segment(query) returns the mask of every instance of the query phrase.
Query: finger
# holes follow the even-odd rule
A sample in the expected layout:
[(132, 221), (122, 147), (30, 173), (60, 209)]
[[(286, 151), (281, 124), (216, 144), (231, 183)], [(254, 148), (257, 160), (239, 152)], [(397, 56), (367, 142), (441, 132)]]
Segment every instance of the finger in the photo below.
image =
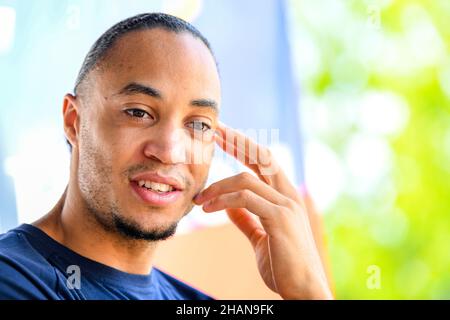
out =
[(216, 139), (217, 144), (228, 154), (229, 154), (248, 167), (258, 175), (263, 181), (270, 182), (269, 176), (276, 174), (279, 170), (279, 167), (274, 158), (272, 157), (269, 149), (256, 143), (255, 141), (236, 130), (225, 126), (223, 123), (219, 123)]
[[(254, 164), (250, 164), (246, 160), (246, 166), (256, 173), (260, 180), (271, 186), (275, 189), (281, 194), (301, 204), (300, 198), (295, 188), (291, 183), (288, 178), (282, 170), (270, 169), (270, 172), (278, 172), (273, 175), (263, 174), (269, 172), (269, 169), (262, 173), (260, 165)], [(232, 144), (227, 144), (221, 136), (217, 136), (216, 141), (219, 145), (222, 144), (227, 145), (232, 147), (222, 147), (227, 153), (232, 154), (232, 150), (235, 150), (238, 154), (237, 158), (241, 158), (245, 157), (243, 151), (238, 148), (235, 148)], [(274, 166), (278, 166), (274, 160), (272, 163)]]
[(263, 226), (265, 226), (265, 223), (280, 213), (281, 207), (265, 199), (253, 192), (248, 190), (241, 190), (233, 192), (219, 195), (219, 196), (210, 200), (203, 204), (203, 210), (206, 212), (213, 212), (231, 208), (244, 208), (248, 210), (259, 217)]
[[(283, 171), (272, 156), (269, 149), (258, 145), (249, 138), (244, 136), (243, 134), (219, 122), (218, 130), (218, 134), (216, 134), (216, 142), (225, 152), (233, 156), (242, 162), (254, 172), (255, 172), (260, 179), (271, 186), (283, 195), (293, 200), (302, 206), (303, 206), (302, 200), (297, 191)], [(263, 163), (270, 163), (269, 167), (261, 166), (259, 163), (255, 163), (254, 152), (244, 152), (247, 150), (255, 150), (255, 148), (260, 150), (259, 154), (266, 158)], [(241, 142), (245, 140), (245, 144)]]
[(257, 143), (254, 140), (240, 132), (224, 125), (223, 123), (219, 123), (216, 134), (216, 141), (223, 150), (247, 166), (262, 168), (260, 167), (267, 167), (275, 163), (274, 159), (271, 156), (268, 148)]
[(255, 247), (260, 237), (265, 235), (266, 233), (260, 222), (256, 219), (254, 215), (249, 212), (245, 209), (241, 208), (230, 208), (226, 210), (227, 214), (230, 219), (238, 228), (250, 241), (253, 247)]
[(252, 191), (271, 202), (281, 206), (292, 206), (292, 201), (267, 184), (258, 179), (249, 173), (244, 172), (234, 176), (223, 179), (212, 184), (195, 197), (194, 202), (198, 205), (216, 197), (220, 195), (246, 189)]

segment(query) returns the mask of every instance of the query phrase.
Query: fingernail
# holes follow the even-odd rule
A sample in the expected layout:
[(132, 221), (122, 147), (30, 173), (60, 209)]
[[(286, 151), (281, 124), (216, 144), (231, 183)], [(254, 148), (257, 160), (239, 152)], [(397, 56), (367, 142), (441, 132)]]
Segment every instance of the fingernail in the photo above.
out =
[(201, 203), (201, 199), (202, 197), (201, 193), (198, 193), (193, 199), (194, 203), (199, 204)]

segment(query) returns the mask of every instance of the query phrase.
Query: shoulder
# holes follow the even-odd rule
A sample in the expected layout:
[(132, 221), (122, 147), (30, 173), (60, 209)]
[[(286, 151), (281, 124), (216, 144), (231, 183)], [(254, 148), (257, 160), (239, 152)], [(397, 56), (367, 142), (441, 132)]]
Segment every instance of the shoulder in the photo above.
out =
[(180, 280), (173, 276), (157, 268), (153, 268), (155, 282), (157, 282), (160, 287), (164, 292), (168, 299), (194, 300), (212, 300), (213, 298), (190, 285), (185, 282)]
[(48, 293), (47, 287), (49, 283), (48, 279), (52, 279), (53, 269), (48, 267), (47, 261), (32, 247), (25, 235), (17, 229), (13, 229), (6, 233), (0, 235), (0, 299), (47, 299), (52, 298)]

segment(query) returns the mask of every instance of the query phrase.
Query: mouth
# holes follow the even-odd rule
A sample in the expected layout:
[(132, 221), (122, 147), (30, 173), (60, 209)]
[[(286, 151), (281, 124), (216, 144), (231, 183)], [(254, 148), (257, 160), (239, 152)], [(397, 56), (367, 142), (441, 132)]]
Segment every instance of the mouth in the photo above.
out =
[(159, 183), (153, 181), (145, 180), (138, 180), (137, 183), (139, 187), (148, 189), (149, 190), (162, 194), (174, 191), (178, 190), (173, 186), (169, 184)]
[(178, 200), (182, 194), (183, 189), (178, 181), (172, 178), (160, 176), (156, 174), (143, 174), (131, 179), (130, 184), (135, 194), (142, 201), (147, 204), (155, 206), (164, 206), (170, 204), (172, 204)]

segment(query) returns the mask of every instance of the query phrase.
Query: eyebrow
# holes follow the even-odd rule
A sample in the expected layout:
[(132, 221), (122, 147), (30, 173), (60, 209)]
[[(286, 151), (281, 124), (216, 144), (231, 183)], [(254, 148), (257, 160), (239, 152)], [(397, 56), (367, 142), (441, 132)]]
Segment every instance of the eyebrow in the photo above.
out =
[[(160, 91), (150, 86), (133, 82), (130, 83), (120, 90), (118, 94), (125, 95), (143, 94), (152, 97), (159, 99), (162, 99), (163, 97)], [(195, 99), (190, 101), (190, 105), (196, 107), (204, 107), (212, 109), (215, 113), (219, 113), (218, 103), (211, 99)]]
[(201, 107), (205, 107), (213, 109), (217, 114), (219, 111), (217, 103), (213, 100), (209, 99), (195, 99), (190, 102), (190, 105), (193, 106)]
[(162, 96), (160, 92), (156, 89), (149, 86), (136, 83), (135, 84), (134, 82), (127, 85), (123, 88), (120, 90), (119, 94), (126, 95), (142, 94), (150, 96), (155, 98), (162, 99)]

